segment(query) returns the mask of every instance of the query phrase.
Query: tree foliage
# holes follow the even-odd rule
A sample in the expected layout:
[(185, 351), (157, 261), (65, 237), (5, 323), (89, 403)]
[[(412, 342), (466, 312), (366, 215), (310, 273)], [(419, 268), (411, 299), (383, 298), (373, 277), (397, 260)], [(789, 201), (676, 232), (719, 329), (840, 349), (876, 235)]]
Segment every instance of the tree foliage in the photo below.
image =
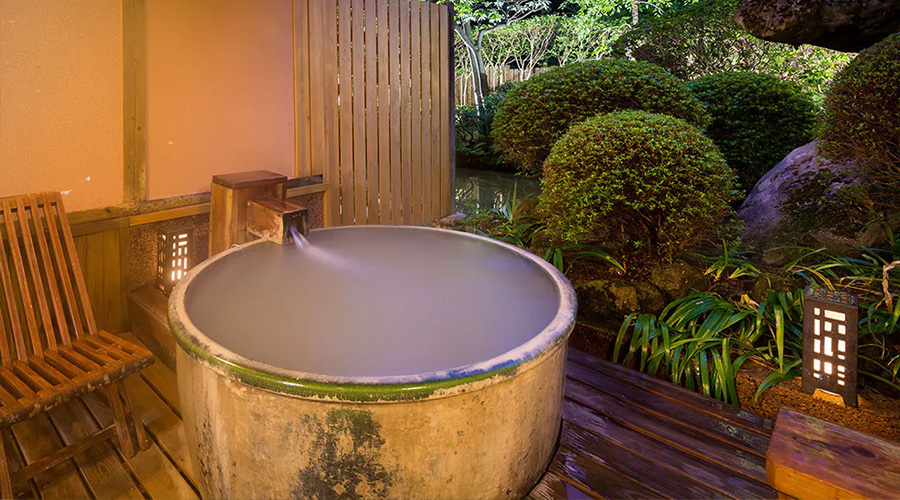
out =
[(692, 79), (709, 74), (731, 71), (750, 71), (772, 74), (782, 79), (798, 83), (818, 101), (822, 98), (826, 86), (838, 69), (851, 58), (847, 54), (811, 46), (796, 48), (788, 45), (760, 40), (748, 35), (733, 19), (739, 0), (702, 0), (692, 4), (667, 10), (659, 16), (643, 18), (636, 28), (625, 33), (617, 40), (614, 54), (631, 54), (635, 59), (649, 61), (684, 79)]
[[(453, 2), (455, 19), (455, 34), (463, 44), (469, 57), (472, 70), (474, 74), (476, 109), (480, 111), (482, 107), (484, 97), (488, 92), (483, 55), (483, 47), (484, 37), (491, 32), (527, 18), (536, 13), (547, 10), (550, 5), (550, 0), (457, 0)], [(439, 4), (446, 0), (438, 0)]]
[(545, 60), (555, 39), (559, 33), (561, 26), (561, 18), (555, 15), (546, 16), (537, 16), (520, 21), (494, 31), (484, 38), (484, 45), (483, 50), (490, 64), (499, 67), (511, 63), (522, 71), (522, 80), (531, 77), (535, 68)]
[(557, 32), (548, 54), (555, 58), (560, 67), (570, 63), (604, 58), (611, 55), (613, 44), (629, 27), (618, 21), (579, 15), (570, 17), (560, 17)]

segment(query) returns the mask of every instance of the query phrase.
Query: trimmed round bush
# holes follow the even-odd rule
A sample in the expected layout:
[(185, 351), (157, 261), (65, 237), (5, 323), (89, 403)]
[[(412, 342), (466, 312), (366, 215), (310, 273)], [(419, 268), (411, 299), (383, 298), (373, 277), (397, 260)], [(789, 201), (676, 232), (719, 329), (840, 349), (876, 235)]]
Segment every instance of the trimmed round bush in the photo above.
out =
[(702, 106), (690, 92), (685, 83), (654, 64), (617, 59), (582, 62), (555, 68), (531, 78), (510, 91), (498, 107), (493, 122), (493, 140), (508, 160), (518, 165), (523, 171), (537, 173), (555, 143), (571, 125), (598, 114), (627, 109), (635, 109), (675, 116), (701, 127), (705, 126), (709, 119)]
[(826, 98), (820, 148), (826, 156), (837, 161), (850, 161), (856, 163), (870, 181), (870, 193), (877, 204), (887, 207), (900, 208), (900, 33), (890, 36), (859, 53), (836, 77)]
[(544, 165), (543, 190), (540, 207), (547, 218), (548, 231), (561, 240), (575, 242), (599, 242), (624, 257), (636, 251), (673, 256), (704, 237), (708, 230), (730, 213), (729, 203), (733, 196), (733, 174), (714, 144), (696, 128), (679, 118), (633, 110), (600, 115), (575, 125), (557, 142)]
[(736, 172), (740, 188), (749, 191), (763, 175), (782, 160), (790, 151), (813, 140), (816, 123), (816, 107), (812, 99), (795, 83), (782, 81), (775, 76), (750, 72), (725, 72), (697, 78), (688, 85), (713, 118), (712, 122), (706, 129), (706, 133), (719, 148), (727, 163)]

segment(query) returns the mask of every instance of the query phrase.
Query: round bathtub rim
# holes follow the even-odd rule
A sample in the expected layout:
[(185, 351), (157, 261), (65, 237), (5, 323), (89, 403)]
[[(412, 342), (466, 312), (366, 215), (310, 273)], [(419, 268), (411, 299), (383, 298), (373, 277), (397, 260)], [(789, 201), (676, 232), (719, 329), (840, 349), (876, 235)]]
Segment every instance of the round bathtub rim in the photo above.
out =
[(313, 231), (368, 230), (384, 229), (451, 233), (456, 237), (470, 238), (498, 246), (534, 264), (549, 276), (557, 289), (560, 302), (555, 316), (543, 330), (522, 344), (490, 359), (449, 369), (410, 375), (375, 377), (357, 377), (325, 375), (286, 369), (244, 357), (220, 345), (205, 335), (191, 320), (185, 308), (185, 293), (193, 279), (209, 266), (230, 254), (256, 244), (275, 244), (260, 240), (252, 241), (219, 253), (196, 266), (174, 287), (168, 302), (168, 319), (173, 334), (179, 346), (189, 355), (216, 371), (252, 386), (271, 391), (301, 397), (363, 402), (392, 401), (444, 397), (454, 394), (453, 388), (480, 382), (490, 384), (527, 369), (563, 345), (574, 327), (577, 304), (574, 290), (564, 275), (552, 265), (532, 253), (504, 242), (469, 233), (419, 226), (400, 226), (371, 225), (334, 227)]

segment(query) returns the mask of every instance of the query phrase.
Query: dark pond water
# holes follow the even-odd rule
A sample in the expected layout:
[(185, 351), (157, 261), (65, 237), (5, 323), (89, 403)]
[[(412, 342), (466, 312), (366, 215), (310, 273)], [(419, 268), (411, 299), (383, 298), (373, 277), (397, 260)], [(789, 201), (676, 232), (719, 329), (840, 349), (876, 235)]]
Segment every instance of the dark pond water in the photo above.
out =
[(484, 170), (456, 168), (456, 203), (457, 211), (470, 215), (483, 211), (501, 208), (514, 191), (518, 200), (540, 194), (540, 184), (538, 179), (524, 177), (508, 173)]

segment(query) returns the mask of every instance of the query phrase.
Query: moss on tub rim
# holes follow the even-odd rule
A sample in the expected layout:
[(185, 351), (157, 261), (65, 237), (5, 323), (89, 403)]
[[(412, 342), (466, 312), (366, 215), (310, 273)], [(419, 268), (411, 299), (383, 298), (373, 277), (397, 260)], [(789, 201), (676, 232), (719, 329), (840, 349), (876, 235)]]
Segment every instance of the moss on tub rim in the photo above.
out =
[(378, 226), (332, 227), (316, 231), (373, 230), (388, 227), (393, 230), (449, 232), (456, 237), (484, 241), (513, 253), (542, 269), (553, 282), (559, 295), (559, 305), (555, 316), (541, 332), (517, 347), (487, 360), (458, 367), (448, 370), (401, 376), (365, 377), (328, 376), (285, 369), (243, 357), (210, 339), (194, 325), (185, 309), (185, 294), (192, 280), (207, 267), (230, 254), (250, 245), (271, 243), (256, 241), (232, 248), (209, 259), (194, 268), (177, 284), (170, 297), (168, 305), (169, 323), (176, 340), (185, 353), (217, 372), (251, 386), (279, 393), (306, 398), (360, 402), (388, 402), (445, 397), (467, 390), (469, 384), (480, 383), (487, 385), (499, 382), (535, 364), (541, 359), (561, 348), (574, 326), (577, 306), (574, 291), (566, 278), (554, 267), (534, 254), (508, 244), (477, 235), (432, 228), (408, 226)]

